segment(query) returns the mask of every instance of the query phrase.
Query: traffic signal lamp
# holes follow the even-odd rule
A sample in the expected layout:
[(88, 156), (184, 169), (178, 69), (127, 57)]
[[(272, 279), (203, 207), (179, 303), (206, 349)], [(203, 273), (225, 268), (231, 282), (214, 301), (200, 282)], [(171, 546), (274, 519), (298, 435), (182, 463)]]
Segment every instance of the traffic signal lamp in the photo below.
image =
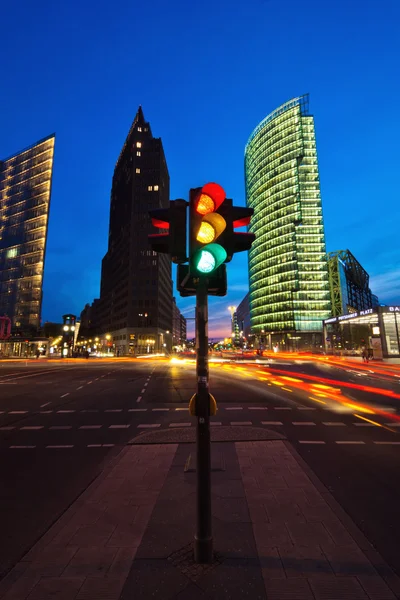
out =
[(226, 199), (220, 209), (221, 214), (225, 220), (226, 224), (226, 230), (223, 238), (223, 242), (227, 255), (226, 263), (231, 260), (234, 254), (242, 251), (246, 251), (250, 249), (255, 238), (255, 234), (247, 232), (236, 232), (234, 229), (250, 225), (251, 216), (254, 214), (254, 209), (245, 207), (233, 206), (232, 199)]
[(187, 202), (181, 198), (177, 200), (170, 201), (169, 208), (154, 209), (149, 211), (153, 226), (163, 230), (169, 230), (166, 232), (148, 235), (149, 245), (154, 252), (170, 254), (172, 262), (177, 263), (183, 263), (187, 262), (186, 241)]
[(208, 183), (200, 188), (190, 189), (189, 209), (190, 213), (189, 222), (189, 227), (190, 265), (192, 274), (205, 275), (212, 273), (221, 265), (226, 261), (227, 255), (225, 248), (221, 244), (216, 242), (223, 234), (226, 229), (226, 221), (222, 215), (217, 211), (225, 200), (225, 192), (221, 186), (215, 183)]

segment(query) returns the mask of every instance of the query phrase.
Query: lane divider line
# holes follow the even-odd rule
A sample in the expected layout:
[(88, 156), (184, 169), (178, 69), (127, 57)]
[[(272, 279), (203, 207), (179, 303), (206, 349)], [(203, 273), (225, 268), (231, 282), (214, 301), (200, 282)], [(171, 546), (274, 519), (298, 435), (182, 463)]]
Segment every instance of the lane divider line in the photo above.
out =
[(50, 403), (51, 405), (51, 401), (45, 403), (41, 405), (40, 404), (40, 408), (43, 408), (49, 405)]
[(82, 386), (77, 387), (79, 388), (75, 388), (78, 390), (82, 389), (84, 387)]
[(342, 422), (323, 422), (322, 424), (326, 426), (346, 426), (346, 424)]
[(66, 393), (62, 395), (59, 397), (62, 398), (67, 396), (71, 393)]
[(145, 408), (132, 408), (127, 410), (129, 411), (127, 412), (145, 412), (148, 410)]
[(139, 428), (157, 428), (161, 426), (161, 424), (159, 423), (157, 424), (140, 424), (136, 427)]
[(44, 428), (45, 427), (41, 425), (39, 426), (25, 426), (20, 429), (22, 430), (39, 430)]
[(141, 394), (144, 394), (146, 390), (145, 388), (141, 390)]
[(32, 449), (37, 447), (34, 445), (13, 445), (8, 448), (13, 449)]
[(312, 422), (292, 422), (292, 425), (297, 426), (316, 426), (316, 423)]
[(240, 426), (245, 426), (252, 425), (252, 422), (250, 421), (234, 421), (229, 423), (231, 424), (229, 425)]
[(319, 441), (313, 440), (299, 440), (298, 443), (301, 444), (324, 444), (327, 442), (318, 440)]
[(110, 424), (109, 429), (125, 429), (130, 427), (130, 424), (121, 424), (119, 425), (111, 425)]
[[(142, 396), (139, 396), (136, 400), (137, 403), (140, 403), (142, 399)], [(130, 408), (129, 410), (131, 410)], [(145, 408), (144, 410), (146, 410)]]
[(355, 441), (335, 441), (336, 444), (341, 445), (363, 445), (366, 443), (363, 441), (357, 440)]
[(88, 429), (90, 430), (95, 429), (99, 429), (103, 426), (101, 425), (82, 425), (84, 426), (80, 426), (79, 429)]
[(73, 445), (48, 445), (44, 447), (47, 449), (61, 449), (72, 448), (75, 446)]
[(190, 427), (192, 424), (189, 422), (182, 422), (180, 423), (171, 423), (170, 422), (169, 427)]
[(261, 421), (261, 424), (264, 425), (277, 425), (282, 426), (283, 424), (282, 422), (278, 421)]

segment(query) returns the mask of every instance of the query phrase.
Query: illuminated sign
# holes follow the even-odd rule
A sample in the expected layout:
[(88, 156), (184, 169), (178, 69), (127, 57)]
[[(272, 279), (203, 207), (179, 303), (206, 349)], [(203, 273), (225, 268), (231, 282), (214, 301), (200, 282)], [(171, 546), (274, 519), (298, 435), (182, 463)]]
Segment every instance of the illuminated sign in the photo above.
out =
[[(376, 314), (373, 308), (370, 309), (362, 310), (363, 311), (356, 312), (327, 319), (323, 321), (325, 325), (327, 324), (344, 321), (351, 319), (355, 319), (355, 318), (367, 316), (372, 314)], [(400, 311), (400, 307), (393, 307), (399, 309)]]
[(400, 312), (400, 306), (389, 306), (388, 309), (389, 307), (389, 312)]

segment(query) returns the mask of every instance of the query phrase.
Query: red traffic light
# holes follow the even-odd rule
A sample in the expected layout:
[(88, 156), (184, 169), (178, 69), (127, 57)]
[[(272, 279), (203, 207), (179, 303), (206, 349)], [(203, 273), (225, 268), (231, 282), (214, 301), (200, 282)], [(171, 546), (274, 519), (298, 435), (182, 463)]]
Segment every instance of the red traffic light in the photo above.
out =
[(212, 182), (205, 185), (198, 189), (198, 194), (195, 200), (195, 208), (196, 212), (202, 215), (205, 215), (216, 211), (225, 199), (226, 195), (224, 189), (218, 184)]

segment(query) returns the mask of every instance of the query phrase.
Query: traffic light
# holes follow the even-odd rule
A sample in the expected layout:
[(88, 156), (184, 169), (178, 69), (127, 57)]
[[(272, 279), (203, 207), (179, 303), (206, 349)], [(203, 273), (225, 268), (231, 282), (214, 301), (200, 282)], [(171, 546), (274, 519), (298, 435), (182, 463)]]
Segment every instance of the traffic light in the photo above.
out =
[(235, 228), (248, 226), (254, 210), (250, 208), (234, 206), (232, 200), (225, 197), (225, 193), (222, 187), (215, 183), (208, 183), (202, 187), (190, 190), (190, 215), (189, 236), (191, 273), (199, 275), (212, 273), (222, 264), (231, 260), (233, 255), (238, 252), (249, 250), (255, 238), (254, 233), (244, 232), (236, 232)]
[(226, 229), (223, 236), (223, 240), (221, 240), (227, 253), (226, 263), (230, 261), (235, 253), (248, 250), (250, 249), (255, 238), (255, 234), (247, 232), (236, 232), (235, 228), (246, 226), (250, 224), (251, 217), (255, 209), (243, 207), (233, 206), (231, 199), (226, 199), (220, 209), (221, 214), (225, 220), (226, 224)]
[(225, 202), (225, 192), (221, 186), (215, 183), (208, 183), (202, 187), (190, 190), (189, 211), (189, 223), (190, 271), (192, 275), (206, 275), (212, 273), (227, 260), (227, 253), (224, 247), (219, 243), (215, 243), (220, 237), (226, 229), (226, 222), (224, 218), (218, 211), (219, 207)]
[(186, 243), (187, 203), (184, 199), (180, 199), (169, 202), (169, 208), (154, 209), (149, 211), (153, 226), (161, 229), (168, 230), (168, 232), (148, 235), (149, 245), (154, 252), (170, 254), (172, 262), (177, 263), (183, 263), (187, 262)]

